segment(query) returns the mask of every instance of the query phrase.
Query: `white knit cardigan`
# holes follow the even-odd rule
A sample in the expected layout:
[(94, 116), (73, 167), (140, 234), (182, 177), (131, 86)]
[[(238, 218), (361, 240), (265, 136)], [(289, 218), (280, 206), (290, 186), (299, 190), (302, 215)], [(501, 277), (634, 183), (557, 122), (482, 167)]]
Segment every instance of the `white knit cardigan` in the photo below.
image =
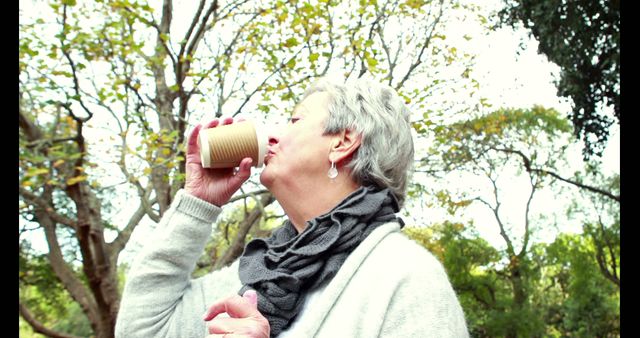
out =
[[(289, 328), (281, 333), (279, 337), (324, 337), (469, 337), (462, 309), (440, 262), (426, 250), (400, 232), (398, 223), (390, 222), (377, 228), (354, 250), (331, 281), (308, 296), (301, 312)], [(200, 278), (191, 280), (190, 276), (212, 230), (212, 225), (222, 210), (180, 190), (154, 232), (154, 236), (137, 256), (128, 273), (116, 325), (116, 337), (162, 337), (201, 338), (207, 335), (206, 323), (201, 318), (207, 307), (218, 299), (237, 293), (241, 286), (238, 276), (238, 262)]]

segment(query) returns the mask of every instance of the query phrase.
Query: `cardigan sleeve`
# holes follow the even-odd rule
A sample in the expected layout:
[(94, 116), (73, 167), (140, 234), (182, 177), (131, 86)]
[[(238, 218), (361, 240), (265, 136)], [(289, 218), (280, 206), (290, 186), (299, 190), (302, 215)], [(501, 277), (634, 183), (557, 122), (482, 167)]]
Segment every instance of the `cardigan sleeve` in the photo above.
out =
[(176, 195), (172, 205), (163, 216), (148, 243), (136, 257), (128, 273), (116, 323), (116, 337), (203, 337), (206, 333), (206, 327), (202, 317), (208, 301), (204, 296), (213, 294), (205, 288), (216, 287), (228, 292), (230, 280), (237, 279), (237, 271), (231, 267), (211, 273), (204, 277), (192, 280), (191, 275), (211, 233), (212, 225), (220, 213), (221, 209), (186, 193), (181, 189)]

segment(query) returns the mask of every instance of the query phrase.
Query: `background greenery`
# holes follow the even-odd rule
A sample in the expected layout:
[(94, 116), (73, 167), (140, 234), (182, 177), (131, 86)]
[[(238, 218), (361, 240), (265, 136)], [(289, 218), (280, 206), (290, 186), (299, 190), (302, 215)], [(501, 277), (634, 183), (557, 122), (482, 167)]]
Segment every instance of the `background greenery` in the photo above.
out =
[[(505, 1), (500, 12), (483, 16), (482, 2), (456, 0), (262, 1), (86, 1), (65, 0), (31, 2), (39, 13), (20, 13), (19, 97), (20, 159), (19, 233), (20, 336), (111, 337), (130, 257), (139, 249), (131, 239), (134, 229), (153, 229), (184, 182), (184, 139), (197, 123), (223, 116), (242, 116), (268, 122), (283, 121), (312, 79), (322, 76), (370, 78), (387, 84), (399, 91), (412, 111), (416, 151), (414, 179), (404, 216), (414, 220), (420, 212), (444, 214), (443, 218), (410, 223), (403, 231), (435, 254), (444, 265), (461, 302), (473, 337), (608, 337), (620, 335), (620, 174), (604, 171), (600, 158), (612, 126), (619, 123), (619, 1)], [(502, 27), (525, 28), (540, 42), (539, 51), (561, 68), (557, 95), (572, 98), (571, 111), (560, 112), (548, 107), (495, 107), (479, 93), (484, 84), (474, 78), (474, 58), (466, 47), (478, 36)], [(238, 193), (217, 225), (193, 276), (198, 276), (233, 262), (249, 239), (266, 235), (283, 221), (282, 210), (254, 176)], [(483, 31), (451, 33), (451, 26), (466, 21), (475, 21)], [(480, 236), (479, 225), (494, 227), (499, 243)], [(484, 210), (489, 217), (470, 219), (464, 214), (472, 208)], [(580, 224), (582, 232), (562, 232), (563, 224)], [(577, 164), (570, 153), (582, 148), (583, 160)], [(549, 204), (562, 206), (562, 213), (551, 215)]]

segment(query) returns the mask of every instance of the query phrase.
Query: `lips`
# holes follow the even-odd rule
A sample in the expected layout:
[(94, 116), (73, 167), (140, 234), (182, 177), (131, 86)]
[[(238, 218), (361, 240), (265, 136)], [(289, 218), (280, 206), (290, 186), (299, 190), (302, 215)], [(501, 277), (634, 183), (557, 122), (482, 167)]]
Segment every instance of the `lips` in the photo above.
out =
[(264, 161), (265, 165), (268, 164), (268, 160), (269, 161), (271, 157), (275, 156), (275, 153), (273, 151), (269, 150), (268, 150), (266, 155), (265, 156)]

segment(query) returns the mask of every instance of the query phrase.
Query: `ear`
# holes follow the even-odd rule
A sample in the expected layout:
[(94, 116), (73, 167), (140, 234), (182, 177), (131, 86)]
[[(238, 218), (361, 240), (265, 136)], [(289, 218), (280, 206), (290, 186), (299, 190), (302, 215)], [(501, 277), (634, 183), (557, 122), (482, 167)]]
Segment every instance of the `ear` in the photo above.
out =
[(329, 156), (329, 160), (336, 163), (340, 163), (354, 154), (361, 144), (362, 135), (353, 130), (347, 129), (336, 135), (331, 147)]

